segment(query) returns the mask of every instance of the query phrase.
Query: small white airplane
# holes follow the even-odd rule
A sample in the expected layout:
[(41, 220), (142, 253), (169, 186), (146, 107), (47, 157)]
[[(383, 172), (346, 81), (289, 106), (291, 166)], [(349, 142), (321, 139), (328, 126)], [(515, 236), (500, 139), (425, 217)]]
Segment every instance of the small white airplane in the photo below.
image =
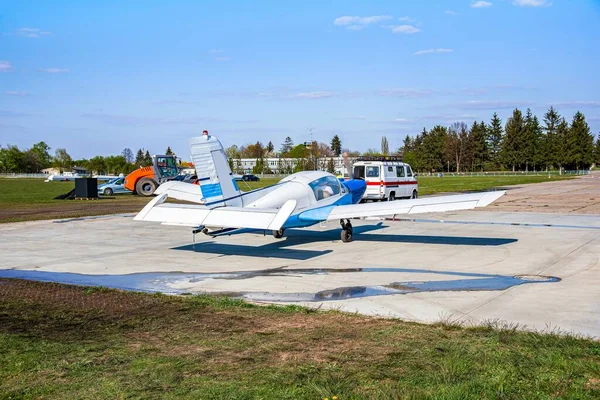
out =
[[(199, 185), (173, 181), (163, 183), (156, 191), (157, 196), (146, 205), (133, 220), (159, 222), (163, 224), (191, 227), (194, 234), (202, 232), (211, 236), (229, 234), (238, 229), (270, 230), (275, 238), (283, 237), (285, 229), (311, 226), (323, 221), (338, 220), (341, 226), (341, 240), (349, 243), (352, 239), (353, 228), (350, 219), (462, 210), (485, 207), (506, 193), (501, 191), (444, 196), (385, 202), (359, 204), (366, 189), (365, 181), (361, 179), (340, 180), (330, 173), (321, 171), (306, 171), (292, 174), (274, 185), (248, 192), (241, 192), (234, 179), (221, 143), (215, 136), (205, 135), (190, 139), (191, 156), (197, 172)], [(164, 203), (169, 197), (198, 204)]]

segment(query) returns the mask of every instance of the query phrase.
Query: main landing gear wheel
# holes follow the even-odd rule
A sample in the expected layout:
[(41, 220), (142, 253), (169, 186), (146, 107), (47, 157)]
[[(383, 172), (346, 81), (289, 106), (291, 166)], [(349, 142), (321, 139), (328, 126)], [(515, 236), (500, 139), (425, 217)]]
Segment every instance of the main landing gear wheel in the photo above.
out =
[(281, 229), (277, 230), (273, 230), (272, 232), (274, 237), (278, 239), (282, 238), (284, 234), (284, 229)]
[(341, 238), (342, 242), (346, 243), (352, 241), (353, 233), (353, 229), (349, 219), (344, 220), (343, 218), (340, 222), (342, 229), (341, 234)]

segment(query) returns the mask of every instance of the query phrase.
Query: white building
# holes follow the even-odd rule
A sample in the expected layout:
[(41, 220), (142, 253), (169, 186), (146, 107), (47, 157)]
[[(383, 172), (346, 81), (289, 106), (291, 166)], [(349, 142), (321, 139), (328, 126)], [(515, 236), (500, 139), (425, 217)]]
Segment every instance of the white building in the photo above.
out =
[[(273, 173), (278, 174), (290, 173), (299, 163), (306, 162), (306, 159), (294, 158), (264, 158), (265, 167), (268, 167)], [(323, 157), (317, 159), (317, 168), (320, 170), (326, 171), (330, 160), (333, 160), (334, 167), (336, 174), (341, 175), (345, 173), (343, 158), (344, 157), (341, 156), (337, 157)], [(243, 158), (241, 159), (233, 159), (232, 162), (234, 172), (239, 171), (243, 173), (252, 173), (253, 169), (256, 165), (258, 160), (253, 158)], [(350, 158), (350, 163), (354, 162), (355, 158)]]

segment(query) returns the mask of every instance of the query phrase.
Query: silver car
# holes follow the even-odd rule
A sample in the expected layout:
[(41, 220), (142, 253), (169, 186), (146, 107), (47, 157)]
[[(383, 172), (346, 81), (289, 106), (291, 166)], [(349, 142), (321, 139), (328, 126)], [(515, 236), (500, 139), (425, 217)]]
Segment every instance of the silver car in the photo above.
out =
[(100, 194), (109, 196), (113, 194), (124, 193), (131, 193), (131, 191), (127, 189), (123, 186), (125, 177), (117, 177), (119, 178), (114, 178), (103, 184), (98, 186), (98, 194)]

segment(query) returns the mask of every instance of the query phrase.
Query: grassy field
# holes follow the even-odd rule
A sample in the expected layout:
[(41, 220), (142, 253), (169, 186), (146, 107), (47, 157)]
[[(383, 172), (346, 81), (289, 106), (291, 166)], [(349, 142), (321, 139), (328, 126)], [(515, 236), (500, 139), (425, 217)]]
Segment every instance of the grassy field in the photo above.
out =
[[(52, 200), (56, 196), (74, 189), (74, 182), (44, 182), (40, 179), (18, 179), (0, 178), (0, 222), (13, 222), (44, 219), (55, 219), (119, 213), (130, 213), (139, 211), (149, 200), (144, 197), (127, 194), (114, 196), (91, 201), (69, 200)], [(536, 183), (569, 178), (554, 175), (550, 176), (514, 176), (458, 177), (446, 176), (442, 178), (421, 176), (418, 178), (420, 195), (425, 195), (443, 192), (457, 192), (482, 190), (510, 185)], [(258, 182), (240, 182), (239, 186), (241, 190), (247, 191), (276, 183), (280, 179), (266, 178)]]
[(2, 279), (0, 287), (0, 399), (52, 398), (88, 399), (115, 398), (265, 399), (372, 399), (428, 398), (435, 399), (600, 399), (600, 343), (568, 336), (529, 333), (493, 324), (476, 328), (462, 328), (450, 323), (439, 323), (432, 326), (332, 312), (316, 312), (296, 307), (256, 306), (232, 299), (203, 296), (180, 297), (130, 293), (97, 288), (87, 288)]

